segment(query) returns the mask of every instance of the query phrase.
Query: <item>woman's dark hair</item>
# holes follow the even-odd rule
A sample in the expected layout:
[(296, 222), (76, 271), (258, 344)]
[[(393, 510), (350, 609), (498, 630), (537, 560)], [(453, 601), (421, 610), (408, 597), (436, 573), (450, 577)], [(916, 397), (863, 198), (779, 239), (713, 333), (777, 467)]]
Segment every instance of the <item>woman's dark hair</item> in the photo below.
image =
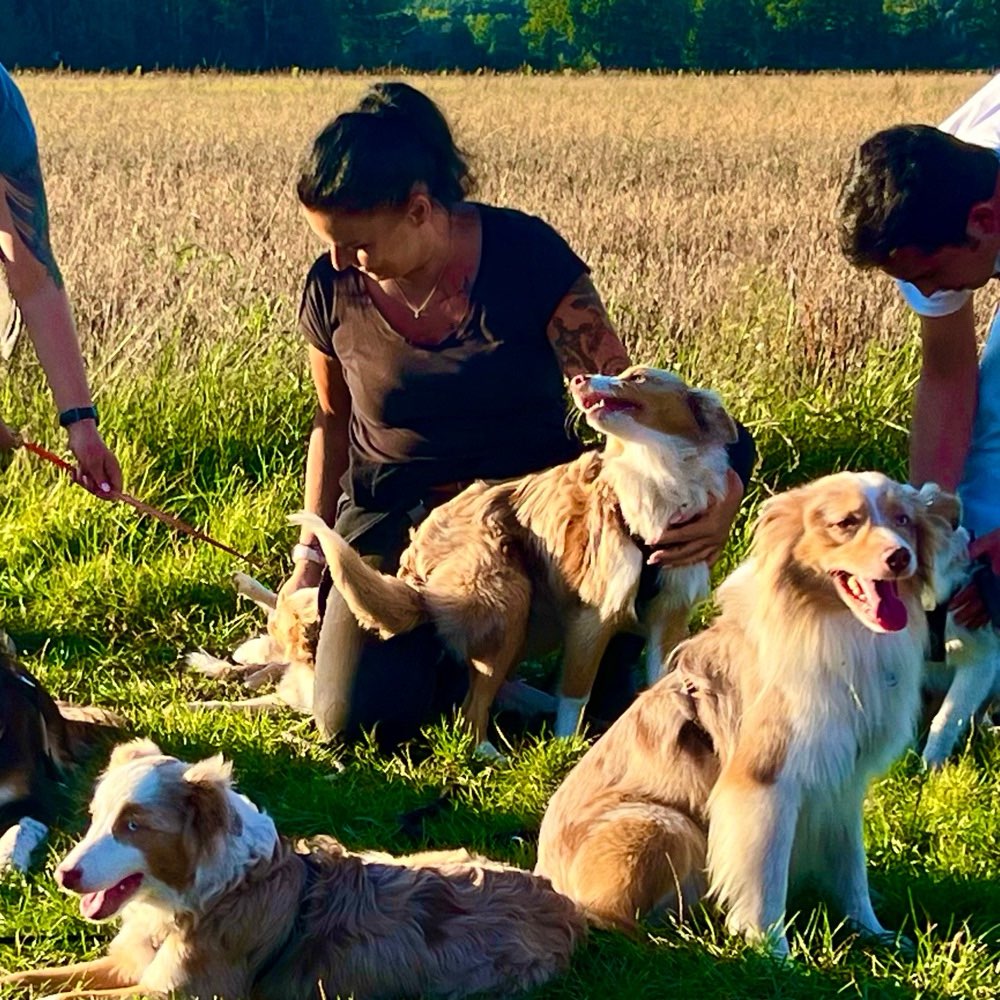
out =
[(456, 146), (448, 123), (436, 104), (424, 94), (403, 82), (379, 82), (363, 96), (354, 110), (337, 115), (317, 136), (303, 166), (297, 185), (298, 200), (309, 210), (365, 211), (384, 206), (400, 206), (408, 200), (415, 185), (423, 184), (431, 197), (447, 207), (464, 199), (474, 185), (465, 156)]
[(859, 147), (841, 191), (839, 207), (839, 236), (841, 249), (849, 261), (861, 268), (881, 267), (888, 263), (894, 251), (913, 246), (928, 255), (946, 246), (961, 246), (967, 244), (967, 225), (971, 207), (990, 198), (995, 191), (999, 165), (994, 151), (965, 142), (927, 125), (898, 125), (876, 133)]

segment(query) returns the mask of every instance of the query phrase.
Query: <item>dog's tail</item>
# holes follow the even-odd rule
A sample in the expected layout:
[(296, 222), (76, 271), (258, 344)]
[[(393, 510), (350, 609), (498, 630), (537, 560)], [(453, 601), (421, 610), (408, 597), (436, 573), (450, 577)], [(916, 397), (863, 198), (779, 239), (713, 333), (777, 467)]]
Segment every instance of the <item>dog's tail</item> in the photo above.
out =
[(335, 587), (362, 626), (375, 630), (384, 638), (410, 631), (429, 619), (419, 592), (405, 582), (394, 576), (382, 573), (367, 564), (348, 542), (335, 532), (317, 515), (303, 511), (289, 516), (290, 523), (305, 526), (312, 531), (320, 542)]

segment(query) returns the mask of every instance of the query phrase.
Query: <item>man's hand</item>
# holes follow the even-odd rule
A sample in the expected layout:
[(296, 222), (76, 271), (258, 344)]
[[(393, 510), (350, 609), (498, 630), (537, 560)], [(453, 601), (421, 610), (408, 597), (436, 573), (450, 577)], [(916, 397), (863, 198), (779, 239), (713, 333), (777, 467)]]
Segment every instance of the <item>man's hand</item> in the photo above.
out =
[(83, 420), (72, 424), (68, 428), (70, 449), (76, 458), (78, 465), (73, 478), (95, 495), (107, 499), (122, 490), (122, 474), (116, 458), (104, 443), (93, 420)]
[[(983, 627), (990, 622), (990, 615), (983, 601), (978, 588), (974, 582), (970, 582), (951, 599), (949, 607), (957, 624), (972, 630)], [(990, 565), (994, 573), (1000, 575), (1000, 527), (974, 540), (969, 547), (970, 558), (974, 559), (984, 555), (988, 557)]]
[(0, 471), (4, 471), (10, 464), (17, 449), (21, 447), (22, 442), (20, 434), (0, 420)]
[(719, 500), (712, 499), (704, 510), (680, 524), (668, 527), (664, 534), (653, 543), (658, 549), (648, 558), (648, 564), (663, 567), (677, 567), (705, 562), (712, 565), (721, 553), (728, 539), (731, 527), (743, 497), (743, 485), (738, 475), (731, 469), (727, 472), (726, 495)]

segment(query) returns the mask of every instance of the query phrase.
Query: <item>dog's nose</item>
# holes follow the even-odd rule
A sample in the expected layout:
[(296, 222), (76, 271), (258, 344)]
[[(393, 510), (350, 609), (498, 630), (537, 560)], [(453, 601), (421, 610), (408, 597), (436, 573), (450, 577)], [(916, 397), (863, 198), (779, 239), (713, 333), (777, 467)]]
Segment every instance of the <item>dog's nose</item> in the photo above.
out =
[(894, 573), (901, 573), (909, 568), (911, 556), (909, 550), (903, 547), (899, 547), (888, 554), (885, 561), (890, 571)]
[(60, 866), (55, 871), (55, 878), (58, 884), (64, 888), (72, 891), (78, 888), (82, 881), (83, 874), (80, 868), (74, 867), (66, 869)]

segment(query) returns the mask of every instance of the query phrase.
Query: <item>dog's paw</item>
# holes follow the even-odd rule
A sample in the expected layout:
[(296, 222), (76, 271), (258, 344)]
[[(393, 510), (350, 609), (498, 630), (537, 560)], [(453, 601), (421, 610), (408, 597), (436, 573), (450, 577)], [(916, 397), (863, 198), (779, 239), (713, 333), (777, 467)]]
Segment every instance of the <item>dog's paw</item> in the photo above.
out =
[(940, 770), (947, 762), (950, 754), (950, 747), (946, 745), (947, 741), (934, 739), (934, 734), (930, 734), (921, 755), (924, 768), (930, 771)]
[(11, 869), (24, 873), (28, 870), (32, 853), (46, 838), (48, 831), (46, 825), (30, 817), (24, 817), (18, 824), (9, 828), (0, 839), (0, 870)]
[(508, 758), (503, 754), (488, 740), (484, 740), (477, 745), (473, 753), (476, 758), (482, 760), (498, 763), (506, 762)]
[(187, 653), (185, 659), (186, 666), (212, 679), (223, 680), (232, 676), (234, 672), (234, 664), (213, 656), (202, 649)]
[(905, 958), (912, 959), (917, 956), (917, 947), (914, 941), (906, 935), (899, 932), (886, 930), (879, 933), (865, 935), (868, 941), (875, 946), (895, 951)]

